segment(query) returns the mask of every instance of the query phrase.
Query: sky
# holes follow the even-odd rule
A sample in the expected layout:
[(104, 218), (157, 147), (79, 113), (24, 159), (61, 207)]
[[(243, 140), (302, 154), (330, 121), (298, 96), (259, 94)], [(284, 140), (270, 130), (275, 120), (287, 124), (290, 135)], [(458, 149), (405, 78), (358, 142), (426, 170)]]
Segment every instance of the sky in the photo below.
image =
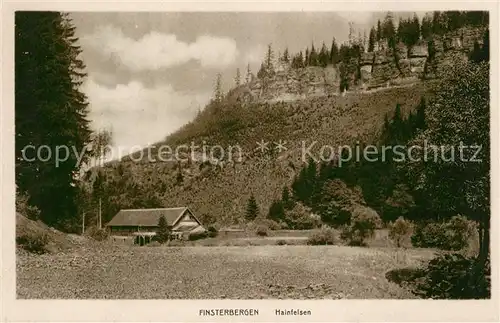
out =
[(70, 14), (82, 49), (81, 57), (86, 65), (87, 78), (81, 90), (88, 96), (92, 126), (94, 130), (105, 129), (113, 132), (113, 146), (126, 150), (135, 150), (161, 140), (191, 120), (208, 102), (211, 98), (217, 72), (223, 75), (223, 86), (226, 91), (232, 87), (237, 67), (244, 76), (249, 63), (252, 71), (256, 74), (263, 58), (268, 44), (272, 44), (273, 50), (277, 53), (288, 47), (292, 53), (302, 50), (313, 42), (317, 49), (324, 42), (329, 48), (334, 36), (339, 44), (348, 39), (349, 21), (353, 22), (356, 29), (367, 32), (385, 13), (353, 12), (239, 13), (235, 12), (216, 13), (212, 12), (146, 13), (79, 12)]

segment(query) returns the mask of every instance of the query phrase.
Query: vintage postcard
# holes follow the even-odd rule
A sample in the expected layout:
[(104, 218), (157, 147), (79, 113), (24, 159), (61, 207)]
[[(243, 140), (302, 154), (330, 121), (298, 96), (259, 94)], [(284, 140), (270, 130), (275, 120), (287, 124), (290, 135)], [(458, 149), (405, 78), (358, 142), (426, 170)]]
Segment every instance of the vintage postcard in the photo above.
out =
[(43, 4), (6, 2), (2, 14), (3, 40), (2, 177), (2, 319), (9, 321), (232, 321), (498, 321), (498, 208), (498, 137), (498, 8), (492, 3), (432, 4), (420, 3), (216, 3), (51, 3)]

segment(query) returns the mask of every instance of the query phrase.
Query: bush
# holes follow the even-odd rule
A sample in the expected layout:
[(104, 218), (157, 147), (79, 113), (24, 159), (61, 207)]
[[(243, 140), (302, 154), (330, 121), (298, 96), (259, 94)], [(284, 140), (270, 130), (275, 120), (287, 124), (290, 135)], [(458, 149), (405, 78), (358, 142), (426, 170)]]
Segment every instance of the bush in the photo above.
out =
[(207, 233), (208, 237), (213, 238), (217, 236), (218, 234), (218, 233), (217, 229), (213, 226), (209, 226), (207, 230), (209, 231)]
[(442, 223), (429, 223), (425, 225), (420, 225), (415, 228), (415, 232), (411, 237), (411, 242), (414, 247), (427, 248), (438, 248), (444, 250), (449, 250), (458, 251), (467, 247), (469, 243), (469, 240), (473, 232), (473, 223), (462, 216), (454, 216), (448, 222)]
[(193, 241), (206, 238), (208, 237), (208, 232), (206, 231), (202, 231), (204, 232), (199, 232), (191, 233), (188, 235), (188, 239), (191, 241)]
[(47, 245), (49, 241), (48, 235), (41, 233), (30, 235), (24, 235), (16, 238), (16, 243), (24, 249), (29, 252), (37, 254), (43, 254), (48, 252)]
[(311, 210), (298, 202), (294, 207), (294, 208), (285, 212), (285, 218), (284, 220), (287, 224), (290, 229), (301, 230), (306, 230), (311, 229), (317, 227), (321, 220), (316, 218), (316, 217), (311, 215)]
[(490, 297), (491, 284), (490, 275), (490, 266), (489, 261), (484, 267), (478, 260), (478, 258), (468, 258), (458, 253), (453, 254), (447, 254), (439, 256), (430, 261), (422, 277), (416, 280), (415, 286), (413, 292), (418, 295), (425, 298), (442, 299), (482, 299)]
[(16, 212), (21, 213), (19, 214), (23, 215), (32, 220), (38, 220), (40, 217), (40, 210), (35, 206), (33, 206), (28, 203), (29, 197), (26, 195), (17, 193), (15, 202)]
[(331, 228), (325, 227), (322, 228), (314, 231), (309, 237), (307, 243), (309, 245), (334, 245), (336, 241), (335, 235), (335, 231)]
[(409, 239), (412, 230), (412, 226), (411, 222), (406, 220), (402, 217), (399, 217), (394, 223), (390, 223), (389, 226), (389, 238), (395, 243), (398, 248), (402, 245), (405, 240)]
[(341, 234), (341, 239), (348, 242), (348, 245), (353, 246), (366, 246), (365, 239), (373, 237), (376, 228), (380, 227), (382, 222), (380, 216), (372, 209), (367, 207), (359, 206), (354, 209), (352, 213), (351, 220), (350, 224), (345, 226), (344, 227)]
[(102, 241), (106, 240), (109, 236), (109, 232), (105, 229), (99, 229), (95, 227), (90, 227), (85, 231), (86, 235), (92, 238), (97, 241)]
[(264, 219), (260, 218), (252, 222), (248, 224), (248, 225), (247, 229), (252, 230), (252, 231), (257, 229), (262, 226), (265, 227), (270, 230), (279, 230), (282, 228), (281, 224), (273, 220), (265, 218)]
[(284, 240), (277, 240), (276, 243), (276, 245), (287, 245), (287, 242)]
[(256, 234), (259, 236), (268, 236), (268, 228), (265, 226), (262, 225), (258, 226), (256, 230)]

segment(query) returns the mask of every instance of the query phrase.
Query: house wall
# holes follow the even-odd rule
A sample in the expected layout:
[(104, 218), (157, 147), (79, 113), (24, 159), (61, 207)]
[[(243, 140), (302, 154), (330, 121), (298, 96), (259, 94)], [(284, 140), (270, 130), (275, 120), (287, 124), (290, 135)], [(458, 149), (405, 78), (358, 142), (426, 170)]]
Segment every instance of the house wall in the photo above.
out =
[(181, 227), (185, 225), (188, 225), (199, 226), (199, 223), (193, 218), (191, 213), (188, 210), (179, 221), (173, 228), (173, 229), (171, 230), (176, 231)]
[(126, 235), (131, 235), (135, 232), (141, 232), (139, 231), (148, 232), (152, 232), (157, 230), (157, 226), (148, 227), (150, 226), (146, 227), (140, 226), (142, 227), (134, 226), (108, 226), (111, 235), (121, 235), (123, 236)]

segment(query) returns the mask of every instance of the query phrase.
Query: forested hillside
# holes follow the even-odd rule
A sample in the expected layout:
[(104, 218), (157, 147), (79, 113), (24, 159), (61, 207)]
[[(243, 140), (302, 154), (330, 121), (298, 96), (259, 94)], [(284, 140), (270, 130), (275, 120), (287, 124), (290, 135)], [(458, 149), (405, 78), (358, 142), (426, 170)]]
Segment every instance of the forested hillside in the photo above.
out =
[[(332, 199), (321, 195), (325, 192), (343, 191), (344, 199), (372, 207), (388, 222), (402, 215), (418, 218), (420, 204), (394, 163), (351, 162), (343, 168), (319, 163), (314, 167), (320, 178), (316, 181), (305, 180), (303, 172), (306, 167), (301, 159), (302, 145), (308, 147), (315, 142), (310, 151), (317, 156), (322, 145), (337, 147), (345, 145), (362, 147), (371, 144), (404, 144), (425, 128), (425, 107), (435, 94), (441, 80), (447, 78), (441, 64), (465, 62), (481, 54), (482, 48), (486, 48), (484, 25), (487, 20), (482, 13), (462, 13), (458, 22), (454, 22), (456, 17), (447, 12), (425, 16), (422, 27), (410, 26), (415, 20), (402, 20), (397, 28), (390, 15), (372, 30), (367, 51), (359, 38), (337, 49), (334, 41), (328, 54), (324, 45), (318, 53), (314, 47), (306, 50), (304, 55), (285, 52), (277, 61), (270, 45), (257, 78), (249, 75), (245, 84), (238, 83), (226, 95), (217, 87), (212, 102), (191, 122), (161, 142), (147, 148), (152, 156), (158, 156), (158, 147), (165, 145), (174, 148), (178, 145), (194, 143), (201, 145), (239, 146), (242, 150), (241, 162), (223, 155), (202, 164), (192, 160), (184, 161), (151, 162), (145, 157), (137, 163), (138, 154), (126, 157), (122, 161), (110, 163), (97, 173), (93, 170), (87, 174), (94, 187), (92, 196), (101, 196), (104, 222), (109, 221), (120, 208), (154, 207), (188, 205), (201, 217), (222, 226), (245, 222), (245, 212), (248, 199), (253, 195), (257, 201), (260, 217), (267, 217), (270, 206), (278, 201), (285, 186), (295, 199), (312, 210), (302, 209), (300, 213), (316, 212), (328, 224), (340, 210), (349, 209), (353, 203), (334, 201), (335, 211), (319, 202)], [(439, 64), (428, 64), (437, 74), (422, 70), (418, 79), (405, 86), (392, 85), (367, 92), (355, 75), (347, 81), (342, 80), (342, 65), (359, 68), (358, 60), (351, 62), (359, 53), (381, 55), (397, 45), (407, 46), (408, 50), (422, 42), (431, 47), (439, 38), (444, 45), (457, 34), (470, 35), (473, 30), (476, 39), (469, 38), (459, 46), (440, 47), (437, 55), (427, 54), (427, 59), (440, 57)], [(290, 84), (286, 78), (299, 72), (298, 85), (318, 84), (309, 76), (329, 67), (340, 71), (331, 77), (334, 85), (320, 93), (313, 91), (300, 91), (292, 86), (287, 87), (288, 99), (283, 99), (283, 84)], [(271, 143), (271, 149), (263, 153), (255, 149), (261, 140)], [(286, 140), (286, 151), (275, 151), (273, 143)], [(95, 198), (89, 198), (90, 207), (90, 214), (95, 213)], [(311, 192), (302, 197), (300, 191)], [(400, 73), (395, 79), (405, 76)], [(340, 96), (340, 90), (347, 92)]]
[[(265, 279), (302, 277), (330, 281), (349, 281), (338, 288), (353, 294), (353, 285), (365, 286), (355, 297), (387, 297), (394, 281), (422, 298), (473, 299), (490, 297), (490, 57), (488, 12), (468, 11), (429, 12), (422, 20), (416, 15), (395, 21), (390, 12), (364, 36), (349, 33), (349, 41), (341, 44), (304, 44), (305, 50), (294, 53), (268, 45), (259, 70), (254, 76), (249, 67), (244, 78), (237, 69), (234, 85), (224, 92), (221, 74), (216, 75), (213, 97), (194, 119), (160, 141), (124, 157), (104, 163), (113, 140), (112, 131), (91, 131), (87, 99), (81, 88), (87, 74), (70, 16), (55, 12), (16, 12), (15, 98), (17, 246), (35, 253), (50, 252), (49, 240), (58, 246), (81, 246), (78, 256), (55, 255), (63, 271), (74, 271), (62, 282), (47, 258), (26, 263), (35, 265), (32, 277), (24, 276), (24, 292), (37, 283), (41, 296), (52, 284), (67, 292), (68, 281), (82, 287), (95, 276), (100, 287), (103, 281), (117, 282), (134, 276), (139, 283), (158, 264), (169, 264), (173, 258), (183, 268), (188, 262), (224, 264), (236, 289), (255, 285), (255, 277), (246, 273), (247, 263), (229, 267), (226, 260), (255, 253), (260, 258), (249, 258), (248, 264), (274, 267), (264, 271), (261, 286), (269, 285)], [(103, 227), (122, 209), (135, 209), (188, 206), (208, 231), (201, 233), (186, 230), (185, 240), (173, 240), (166, 218), (158, 219), (157, 245), (175, 246), (198, 242), (245, 243), (245, 247), (230, 256), (226, 247), (213, 247), (216, 262), (198, 261), (195, 247), (184, 253), (175, 248), (153, 248), (128, 249), (114, 232)], [(281, 247), (294, 261), (289, 265), (260, 257), (268, 252), (250, 248), (249, 236), (284, 247), (289, 242), (275, 239), (274, 233), (294, 233), (308, 248)], [(309, 255), (321, 253), (316, 245), (329, 245), (323, 250), (333, 250), (331, 259), (339, 259), (346, 266), (336, 273), (330, 265)], [(117, 290), (76, 287), (77, 293), (138, 296), (136, 287), (125, 292), (120, 283)], [(219, 233), (219, 229), (235, 226), (248, 237), (232, 238)], [(435, 257), (421, 268), (413, 268), (421, 250)], [(195, 284), (204, 275), (197, 271), (181, 279)], [(65, 233), (81, 233), (104, 243), (84, 245), (88, 239)], [(306, 275), (295, 268), (303, 268), (310, 263), (319, 275)], [(31, 270), (22, 264), (17, 268), (19, 277)], [(41, 279), (40, 268), (50, 272), (49, 279)], [(144, 233), (140, 224), (127, 233)], [(162, 298), (177, 295), (162, 288)], [(131, 260), (141, 264), (152, 262), (147, 266), (130, 266)], [(192, 285), (197, 297), (201, 297), (199, 285)], [(205, 281), (206, 295), (215, 297)], [(371, 253), (359, 247), (374, 247)], [(133, 133), (134, 123), (125, 125)]]

